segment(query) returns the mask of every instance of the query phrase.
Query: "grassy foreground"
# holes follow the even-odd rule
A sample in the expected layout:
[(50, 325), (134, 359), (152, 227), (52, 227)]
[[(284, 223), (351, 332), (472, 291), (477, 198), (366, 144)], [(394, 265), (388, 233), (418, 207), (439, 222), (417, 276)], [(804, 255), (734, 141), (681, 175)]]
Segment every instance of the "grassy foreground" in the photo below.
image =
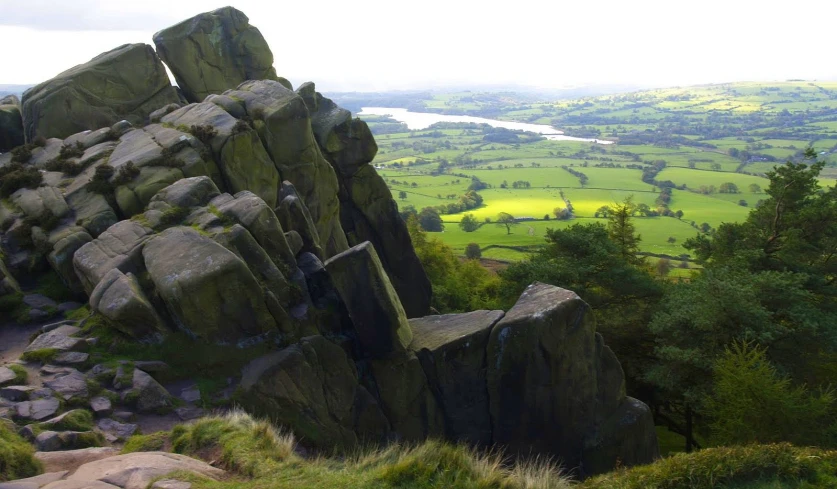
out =
[(125, 452), (162, 449), (218, 461), (234, 475), (218, 482), (189, 477), (195, 489), (257, 489), (266, 488), (319, 489), (325, 488), (488, 489), (538, 489), (575, 487), (579, 489), (671, 489), (716, 488), (753, 489), (795, 488), (804, 489), (837, 487), (837, 452), (795, 447), (787, 444), (713, 448), (690, 454), (677, 454), (647, 466), (619, 470), (578, 483), (564, 476), (554, 464), (540, 462), (512, 465), (498, 453), (483, 454), (467, 448), (436, 441), (429, 441), (416, 446), (394, 445), (381, 449), (361, 450), (349, 456), (304, 458), (297, 453), (294, 436), (279, 431), (267, 422), (255, 420), (240, 411), (225, 416), (204, 418), (191, 425), (178, 426), (170, 433), (134, 436), (126, 445)]
[(34, 453), (34, 448), (22, 438), (16, 434), (11, 424), (0, 418), (0, 483), (11, 480), (30, 477), (36, 475), (41, 472), (42, 468), (40, 462), (33, 457)]

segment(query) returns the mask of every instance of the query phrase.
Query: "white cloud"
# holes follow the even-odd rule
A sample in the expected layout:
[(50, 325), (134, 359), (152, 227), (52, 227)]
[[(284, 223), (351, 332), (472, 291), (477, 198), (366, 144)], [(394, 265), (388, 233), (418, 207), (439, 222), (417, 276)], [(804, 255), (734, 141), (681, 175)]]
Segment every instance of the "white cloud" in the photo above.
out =
[[(321, 90), (418, 88), (449, 83), (480, 84), (513, 84), (552, 87), (590, 83), (665, 85), (745, 80), (800, 78), (837, 78), (837, 71), (827, 54), (832, 42), (827, 27), (837, 8), (826, 1), (798, 0), (792, 4), (735, 0), (655, 1), (544, 2), (529, 0), (510, 2), (431, 0), (407, 3), (378, 0), (285, 2), (246, 0), (235, 3), (264, 34), (274, 53), (276, 70), (296, 84), (313, 79)], [(199, 12), (221, 7), (194, 0), (125, 2), (89, 0), (65, 2), (30, 1), (0, 0), (0, 45), (22, 47), (5, 50), (0, 83), (37, 83), (124, 42), (151, 42), (152, 33)]]

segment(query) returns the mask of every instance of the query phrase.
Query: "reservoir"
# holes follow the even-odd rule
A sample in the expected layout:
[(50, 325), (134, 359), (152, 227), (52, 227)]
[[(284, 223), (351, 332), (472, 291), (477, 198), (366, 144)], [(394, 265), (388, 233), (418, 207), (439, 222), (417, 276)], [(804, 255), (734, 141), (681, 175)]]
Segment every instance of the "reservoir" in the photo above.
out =
[(366, 115), (389, 116), (393, 119), (406, 124), (410, 130), (416, 130), (425, 129), (435, 123), (442, 122), (487, 124), (493, 127), (500, 127), (512, 130), (521, 130), (539, 134), (550, 140), (592, 142), (602, 144), (611, 144), (614, 142), (601, 139), (580, 138), (563, 135), (562, 131), (548, 125), (498, 120), (470, 116), (441, 114), (421, 112), (413, 112), (403, 108), (375, 107), (362, 107), (362, 111), (356, 114), (362, 116)]

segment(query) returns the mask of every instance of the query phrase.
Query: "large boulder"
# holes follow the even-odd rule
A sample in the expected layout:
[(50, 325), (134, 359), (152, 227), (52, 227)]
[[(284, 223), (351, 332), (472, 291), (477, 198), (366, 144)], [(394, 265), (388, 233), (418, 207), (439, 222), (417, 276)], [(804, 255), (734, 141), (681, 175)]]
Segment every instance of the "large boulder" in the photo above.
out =
[(224, 93), (230, 97), (242, 101), (249, 117), (254, 119), (261, 139), (283, 179), (292, 182), (307, 207), (317, 228), (321, 244), (328, 258), (348, 248), (347, 241), (341, 226), (339, 214), (338, 183), (334, 170), (323, 156), (314, 136), (308, 111), (302, 97), (278, 82), (270, 80), (251, 80), (243, 83), (233, 90)]
[(326, 158), (333, 166), (340, 182), (341, 223), (350, 246), (366, 241), (372, 242), (379, 254), (382, 263), (398, 293), (408, 317), (419, 317), (428, 314), (430, 309), (431, 285), (415, 252), (405, 223), (399, 214), (397, 205), (383, 179), (370, 164), (378, 151), (373, 135), (364, 121), (352, 118), (351, 113), (315, 91), (314, 84), (309, 82), (301, 86), (297, 91), (305, 102), (311, 114), (312, 125), (316, 139)]
[[(599, 357), (606, 355), (595, 334), (595, 321), (588, 305), (573, 292), (546, 284), (536, 283), (526, 289), (516, 304), (492, 330), (487, 349), (487, 379), (494, 443), (505, 446), (515, 454), (541, 453), (558, 457), (569, 467), (586, 466), (585, 456), (597, 456), (596, 467), (617, 464), (608, 454), (625, 452), (619, 448), (627, 426), (642, 435), (628, 458), (633, 463), (652, 462), (646, 455), (656, 453), (656, 439), (653, 435), (653, 423), (649, 426), (643, 416), (635, 416), (636, 421), (615, 421), (615, 412), (607, 412), (607, 407), (624, 396), (622, 383), (614, 380), (615, 370), (610, 358)], [(604, 373), (603, 384), (617, 392), (600, 392), (598, 373)], [(584, 449), (591, 446), (602, 446), (600, 450)]]
[(310, 336), (302, 339), (299, 343), (255, 360), (243, 369), (240, 387), (240, 401), (250, 409), (292, 428), (295, 434), (305, 441), (321, 447), (353, 447), (364, 439), (372, 442), (382, 440), (388, 431), (388, 423), (374, 399), (365, 388), (359, 385), (357, 372), (353, 363), (342, 349), (321, 336)]
[(151, 229), (133, 220), (125, 220), (116, 223), (94, 240), (85, 244), (78, 249), (73, 256), (73, 265), (77, 275), (86, 293), (90, 294), (102, 278), (113, 269), (117, 269), (124, 273), (132, 273), (138, 276), (145, 270), (142, 254), (142, 248), (153, 233)]
[(151, 112), (165, 105), (179, 100), (175, 89), (171, 85), (163, 65), (151, 46), (144, 44), (126, 44), (96, 57), (86, 63), (74, 67), (26, 91), (23, 95), (22, 107), (24, 130), (27, 141), (31, 141), (37, 136), (64, 138), (81, 131), (109, 126), (123, 119), (135, 124), (143, 123)]
[(358, 342), (363, 353), (372, 357), (381, 358), (392, 352), (404, 352), (413, 338), (406, 315), (398, 297), (381, 265), (374, 247), (367, 241), (327, 260), (325, 266), (340, 296), (345, 304), (354, 327)]
[(125, 274), (115, 267), (103, 277), (91, 294), (89, 303), (91, 308), (111, 320), (117, 329), (135, 338), (143, 338), (153, 334), (167, 332), (164, 323), (146, 296), (135, 276), (131, 273)]
[(11, 149), (24, 144), (23, 126), (20, 108), (20, 103), (16, 96), (11, 95), (0, 99), (0, 153), (9, 151)]
[(193, 229), (184, 227), (172, 227), (150, 239), (142, 249), (143, 259), (157, 292), (165, 304), (174, 321), (181, 327), (200, 337), (212, 341), (237, 341), (250, 336), (255, 336), (276, 329), (276, 323), (265, 302), (262, 288), (244, 261), (223, 246)]
[(280, 80), (273, 67), (273, 54), (257, 28), (250, 25), (247, 15), (232, 7), (225, 7), (209, 12), (200, 14), (156, 33), (153, 37), (159, 55), (170, 68), (186, 98), (191, 102), (202, 102), (209, 94), (219, 94), (247, 80)]
[(206, 130), (207, 137), (212, 136), (207, 142), (218, 164), (227, 188), (232, 193), (243, 191), (249, 191), (257, 195), (272, 208), (276, 206), (277, 195), (281, 179), (278, 171), (261, 143), (257, 132), (246, 123), (237, 119), (216, 104), (205, 102), (188, 105), (175, 111), (162, 118), (163, 123), (178, 126), (211, 128)]
[(409, 320), (414, 338), (409, 348), (417, 355), (444, 414), (447, 439), (488, 446), (492, 440), (492, 430), (486, 381), (486, 350), (491, 329), (505, 314), (501, 311), (489, 311), (482, 310), (460, 314), (438, 315)]

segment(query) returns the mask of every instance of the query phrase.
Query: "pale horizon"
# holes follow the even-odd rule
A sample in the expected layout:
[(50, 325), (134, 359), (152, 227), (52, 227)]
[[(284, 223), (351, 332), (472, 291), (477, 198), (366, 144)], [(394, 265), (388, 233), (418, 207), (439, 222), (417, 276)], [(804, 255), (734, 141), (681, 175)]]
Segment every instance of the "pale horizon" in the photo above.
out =
[[(249, 16), (251, 24), (259, 28), (273, 51), (276, 71), (296, 85), (313, 80), (321, 92), (417, 90), (452, 87), (514, 87), (543, 90), (593, 86), (617, 86), (652, 88), (747, 81), (837, 80), (837, 69), (825, 56), (830, 34), (811, 20), (815, 10), (819, 19), (829, 19), (837, 6), (806, 0), (779, 9), (773, 2), (718, 1), (690, 2), (598, 2), (595, 9), (574, 3), (565, 5), (524, 0), (501, 9), (483, 2), (431, 0), (413, 4), (380, 1), (295, 3), (278, 6), (247, 0), (229, 3)], [(0, 0), (0, 45), (24, 47), (5, 50), (0, 84), (34, 85), (127, 42), (152, 44), (153, 33), (197, 14), (227, 5), (185, 0), (176, 3), (148, 0), (140, 4), (83, 0), (67, 4), (33, 0), (24, 4), (11, 0)]]

